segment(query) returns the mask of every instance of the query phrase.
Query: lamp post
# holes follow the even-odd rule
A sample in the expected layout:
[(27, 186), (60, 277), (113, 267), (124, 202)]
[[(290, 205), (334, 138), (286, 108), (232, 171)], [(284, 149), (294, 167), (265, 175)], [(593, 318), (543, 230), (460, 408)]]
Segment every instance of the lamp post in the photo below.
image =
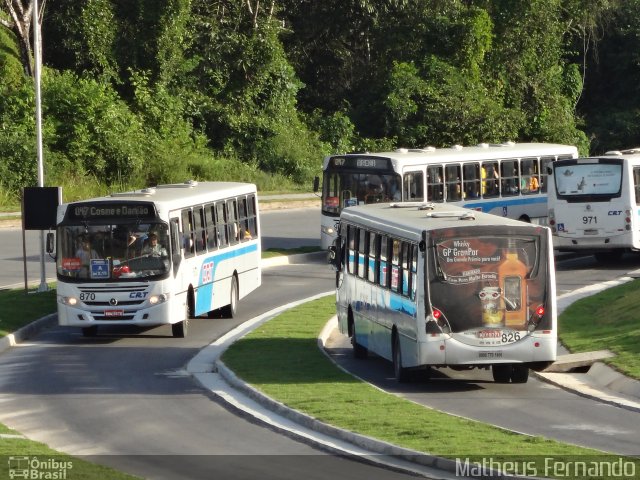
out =
[[(41, 59), (40, 36), (40, 28), (38, 10), (38, 0), (33, 0), (32, 24), (33, 32), (34, 66), (36, 117), (37, 162), (38, 174), (38, 187), (44, 187), (44, 172), (42, 146), (42, 125), (41, 102)], [(46, 284), (45, 261), (45, 235), (43, 229), (40, 232), (40, 262), (41, 276), (38, 292), (48, 291), (48, 285)]]

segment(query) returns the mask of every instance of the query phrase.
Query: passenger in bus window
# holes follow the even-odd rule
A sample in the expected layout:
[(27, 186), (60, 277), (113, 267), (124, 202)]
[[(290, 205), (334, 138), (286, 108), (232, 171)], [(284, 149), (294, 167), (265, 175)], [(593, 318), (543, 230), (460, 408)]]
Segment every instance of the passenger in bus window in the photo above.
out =
[(498, 194), (498, 181), (499, 177), (498, 172), (494, 164), (483, 164), (481, 172), (482, 180), (482, 192), (483, 196), (494, 196)]

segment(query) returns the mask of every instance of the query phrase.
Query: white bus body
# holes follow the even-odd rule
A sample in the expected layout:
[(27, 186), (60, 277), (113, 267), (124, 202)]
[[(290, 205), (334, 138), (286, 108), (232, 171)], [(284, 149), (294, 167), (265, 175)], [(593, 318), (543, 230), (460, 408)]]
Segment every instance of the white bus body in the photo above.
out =
[(562, 158), (576, 158), (578, 154), (576, 147), (567, 145), (536, 143), (508, 143), (501, 144), (483, 144), (467, 147), (455, 146), (450, 148), (400, 149), (393, 152), (335, 155), (324, 158), (322, 187), (321, 248), (327, 248), (336, 236), (336, 230), (341, 210), (346, 207), (363, 204), (396, 201), (412, 201), (445, 202), (501, 216), (545, 225), (547, 212), (546, 175), (548, 164)]
[(561, 251), (573, 251), (594, 252), (598, 258), (603, 260), (617, 257), (626, 250), (640, 250), (640, 149), (608, 152), (604, 156), (561, 161), (550, 168), (550, 181), (548, 197), (549, 221), (554, 237), (554, 247)]
[(330, 249), (337, 272), (337, 313), (340, 331), (351, 338), (356, 357), (363, 357), (370, 351), (392, 362), (397, 380), (406, 381), (412, 370), (434, 367), (449, 367), (457, 369), (491, 368), (495, 381), (521, 383), (528, 381), (529, 369), (541, 370), (556, 360), (557, 334), (555, 275), (550, 229), (444, 204), (430, 204), (431, 210), (405, 204), (366, 205), (344, 209), (341, 214), (339, 235)]
[(99, 325), (129, 325), (148, 326), (171, 324), (173, 336), (185, 337), (189, 318), (207, 313), (212, 317), (221, 314), (232, 318), (236, 314), (237, 302), (261, 285), (259, 222), (256, 188), (251, 184), (224, 182), (190, 182), (166, 185), (60, 205), (58, 210), (56, 255), (58, 315), (59, 324), (82, 327), (85, 336), (94, 336)]

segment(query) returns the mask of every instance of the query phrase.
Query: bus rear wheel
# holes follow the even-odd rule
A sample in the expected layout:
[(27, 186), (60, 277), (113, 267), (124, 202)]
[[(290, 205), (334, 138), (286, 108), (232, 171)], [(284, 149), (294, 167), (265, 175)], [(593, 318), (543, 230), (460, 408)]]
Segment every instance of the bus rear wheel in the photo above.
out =
[(529, 368), (524, 365), (518, 364), (512, 366), (511, 379), (512, 383), (525, 383), (528, 381), (529, 373)]
[(398, 382), (403, 383), (408, 382), (410, 378), (410, 374), (409, 370), (403, 367), (402, 360), (402, 355), (400, 342), (398, 333), (394, 337), (392, 357), (393, 359), (394, 376)]
[(513, 366), (509, 364), (493, 364), (492, 367), (492, 374), (493, 378), (496, 383), (509, 383), (512, 377)]
[(232, 279), (231, 291), (230, 296), (230, 303), (226, 306), (221, 309), (223, 317), (228, 318), (235, 318), (237, 314), (238, 298), (238, 281), (236, 276), (234, 275)]

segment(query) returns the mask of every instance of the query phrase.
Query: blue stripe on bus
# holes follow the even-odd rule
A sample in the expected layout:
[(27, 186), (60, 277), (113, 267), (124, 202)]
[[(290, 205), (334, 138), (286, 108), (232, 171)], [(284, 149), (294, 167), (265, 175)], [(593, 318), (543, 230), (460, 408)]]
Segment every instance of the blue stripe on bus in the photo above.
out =
[[(257, 251), (258, 247), (257, 243), (253, 243), (237, 249), (229, 250), (225, 250), (220, 253), (209, 256), (203, 259), (200, 269), (198, 281), (195, 310), (195, 315), (200, 315), (210, 311), (213, 299), (213, 286), (217, 267), (220, 262), (233, 259)], [(210, 273), (211, 277), (207, 282), (205, 277), (207, 268), (204, 267), (208, 264), (213, 264)]]
[(547, 203), (547, 195), (536, 195), (529, 197), (522, 197), (511, 199), (498, 199), (490, 201), (473, 202), (465, 203), (462, 206), (466, 208), (481, 208), (483, 212), (488, 212), (496, 208), (499, 208), (520, 205), (530, 205), (542, 203)]
[[(380, 291), (378, 310), (380, 311), (381, 308), (405, 314), (415, 318), (417, 313), (417, 308), (414, 301), (404, 296), (398, 292), (391, 291), (387, 286), (378, 286), (390, 293), (389, 298), (389, 304), (387, 305), (384, 299), (384, 293)], [(369, 310), (374, 305), (360, 301), (356, 301), (354, 305), (356, 311)], [(403, 288), (405, 295), (408, 293), (407, 276), (409, 272), (403, 272)], [(352, 263), (355, 259), (355, 255), (351, 251), (348, 255), (348, 260)], [(375, 262), (369, 258), (368, 264), (370, 269), (375, 269)], [(381, 261), (380, 263), (381, 273), (387, 265), (387, 262)], [(364, 257), (359, 253), (359, 264), (364, 266)], [(365, 281), (355, 276), (359, 279), (355, 281)]]

